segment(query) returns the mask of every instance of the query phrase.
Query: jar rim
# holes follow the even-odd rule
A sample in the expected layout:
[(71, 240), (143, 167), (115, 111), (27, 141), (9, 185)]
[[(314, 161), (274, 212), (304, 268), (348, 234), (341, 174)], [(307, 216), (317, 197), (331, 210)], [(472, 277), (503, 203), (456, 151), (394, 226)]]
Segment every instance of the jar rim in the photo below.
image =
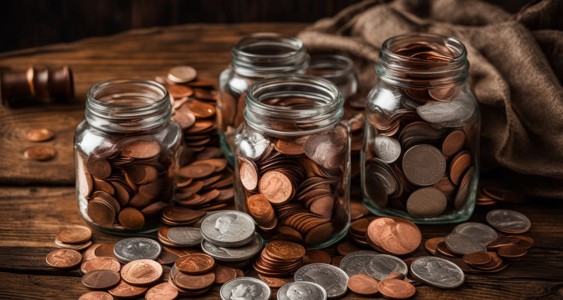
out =
[(330, 73), (318, 76), (324, 78), (336, 78), (348, 74), (353, 71), (354, 63), (350, 57), (340, 54), (316, 54), (311, 56), (309, 67), (309, 72), (316, 67), (329, 66), (335, 66), (339, 68)]

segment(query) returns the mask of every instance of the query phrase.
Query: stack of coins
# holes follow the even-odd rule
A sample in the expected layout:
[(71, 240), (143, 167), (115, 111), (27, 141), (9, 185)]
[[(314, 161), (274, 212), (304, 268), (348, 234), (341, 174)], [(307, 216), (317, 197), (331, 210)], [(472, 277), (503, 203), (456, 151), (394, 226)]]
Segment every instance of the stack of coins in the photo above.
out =
[(296, 243), (279, 240), (275, 240), (266, 244), (266, 245), (258, 258), (253, 263), (254, 269), (261, 275), (268, 277), (282, 277), (280, 278), (288, 277), (303, 265), (303, 259), (306, 253), (304, 247)]
[[(36, 145), (25, 148), (23, 154), (26, 159), (38, 161), (47, 161), (52, 159), (56, 157), (57, 151), (53, 146), (45, 145)], [(38, 129), (34, 129), (30, 130), (26, 133), (26, 137), (29, 142), (37, 143), (50, 141), (55, 137), (55, 133), (51, 130), (46, 128), (42, 128)]]
[(177, 288), (180, 294), (184, 296), (194, 297), (206, 294), (215, 282), (215, 274), (213, 271), (215, 267), (215, 262), (213, 258), (206, 254), (194, 253), (178, 258), (171, 269), (168, 281), (170, 284)]
[(80, 251), (86, 249), (92, 245), (91, 237), (92, 239), (92, 231), (87, 227), (79, 225), (75, 225), (73, 226), (68, 226), (57, 234), (55, 241), (55, 245), (60, 248)]
[(113, 147), (101, 150), (95, 150), (87, 155), (79, 151), (77, 153), (78, 188), (80, 197), (85, 197), (87, 201), (87, 214), (93, 224), (101, 227), (108, 228), (138, 230), (159, 221), (161, 211), (169, 205), (172, 196), (173, 186), (169, 170), (173, 167), (168, 154), (162, 149), (159, 142), (149, 139), (123, 139)]
[(73, 75), (72, 71), (68, 66), (64, 66), (57, 68), (47, 68), (38, 66), (28, 67), (25, 71), (5, 71), (0, 74), (0, 97), (4, 106), (13, 107), (21, 107), (32, 104), (49, 103), (56, 101), (62, 101), (70, 99), (74, 96)]
[(359, 245), (364, 246), (369, 246), (366, 236), (368, 227), (372, 220), (376, 218), (373, 216), (366, 216), (368, 217), (363, 217), (353, 221), (351, 224), (349, 231), (349, 235), (352, 241)]

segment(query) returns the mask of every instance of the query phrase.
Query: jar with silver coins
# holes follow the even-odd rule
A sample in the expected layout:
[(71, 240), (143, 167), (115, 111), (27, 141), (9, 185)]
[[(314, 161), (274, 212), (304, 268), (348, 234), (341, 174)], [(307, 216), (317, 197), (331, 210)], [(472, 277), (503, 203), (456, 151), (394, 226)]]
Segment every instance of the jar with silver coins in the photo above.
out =
[(257, 33), (243, 38), (233, 46), (231, 53), (232, 57), (230, 66), (221, 73), (219, 78), (220, 90), (220, 95), (217, 106), (217, 117), (222, 149), (229, 162), (233, 164), (233, 155), (235, 147), (234, 136), (235, 130), (243, 121), (243, 113), (245, 106), (246, 92), (251, 84), (257, 80), (273, 76), (292, 74), (305, 74), (309, 65), (309, 57), (303, 44), (299, 39), (274, 33)]
[(421, 33), (393, 37), (384, 42), (376, 69), (379, 81), (369, 94), (367, 101), (364, 143), (362, 153), (362, 182), (364, 202), (369, 209), (376, 214), (405, 217), (419, 223), (437, 223), (460, 222), (468, 219), (474, 210), (479, 174), (479, 144), (480, 114), (477, 102), (467, 82), (469, 63), (464, 45), (457, 38)]
[(130, 80), (111, 80), (95, 84), (88, 93), (86, 102), (85, 119), (77, 127), (75, 137), (76, 191), (79, 211), (84, 219), (95, 228), (111, 233), (142, 233), (156, 230), (162, 210), (171, 204), (174, 188), (173, 175), (179, 167), (178, 161), (181, 151), (182, 134), (179, 125), (171, 119), (171, 104), (168, 92), (162, 85), (152, 81)]
[(348, 128), (341, 123), (343, 112), (343, 97), (335, 85), (324, 79), (306, 75), (291, 75), (264, 79), (252, 84), (246, 96), (246, 107), (244, 113), (244, 122), (237, 130), (235, 139), (237, 147), (235, 155), (236, 193), (235, 203), (238, 209), (246, 212), (256, 221), (258, 230), (266, 239), (278, 237), (302, 243), (311, 248), (327, 247), (345, 236), (349, 226), (350, 140)]

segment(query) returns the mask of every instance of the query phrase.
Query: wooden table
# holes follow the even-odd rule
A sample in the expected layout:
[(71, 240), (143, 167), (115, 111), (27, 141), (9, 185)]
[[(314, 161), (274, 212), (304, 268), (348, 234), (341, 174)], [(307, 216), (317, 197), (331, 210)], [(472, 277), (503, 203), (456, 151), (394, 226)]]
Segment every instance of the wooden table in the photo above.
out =
[[(0, 299), (75, 299), (88, 290), (81, 284), (79, 271), (59, 271), (48, 267), (45, 262), (45, 255), (54, 249), (54, 237), (63, 225), (84, 223), (78, 215), (74, 191), (73, 135), (75, 127), (83, 117), (85, 95), (89, 87), (96, 82), (104, 79), (129, 77), (151, 79), (173, 66), (186, 64), (195, 67), (202, 75), (216, 78), (230, 60), (230, 47), (242, 36), (253, 32), (270, 31), (294, 35), (307, 24), (238, 24), (234, 25), (194, 25), (138, 30), (115, 36), (89, 39), (66, 45), (57, 45), (0, 54), (0, 66), (22, 69), (32, 64), (70, 65), (75, 72), (76, 104), (39, 107), (11, 110), (0, 107)], [(513, 262), (508, 268), (498, 274), (467, 275), (465, 284), (457, 290), (442, 290), (428, 286), (417, 287), (417, 299), (520, 299), (524, 298), (553, 299), (563, 298), (563, 208), (561, 200), (543, 201), (536, 200), (523, 204), (504, 204), (495, 207), (511, 208), (523, 212), (532, 220), (533, 225), (529, 234), (537, 243), (522, 260)], [(50, 162), (35, 162), (24, 159), (21, 151), (32, 143), (25, 141), (26, 130), (44, 127), (56, 131), (56, 138), (49, 143), (58, 150), (58, 156)], [(424, 237), (442, 236), (450, 232), (454, 225), (421, 226)], [(484, 214), (492, 208), (479, 207), (471, 220), (484, 222)], [(115, 241), (119, 238), (95, 232), (94, 242)], [(218, 286), (204, 299), (218, 299)], [(351, 293), (346, 298), (363, 299)]]

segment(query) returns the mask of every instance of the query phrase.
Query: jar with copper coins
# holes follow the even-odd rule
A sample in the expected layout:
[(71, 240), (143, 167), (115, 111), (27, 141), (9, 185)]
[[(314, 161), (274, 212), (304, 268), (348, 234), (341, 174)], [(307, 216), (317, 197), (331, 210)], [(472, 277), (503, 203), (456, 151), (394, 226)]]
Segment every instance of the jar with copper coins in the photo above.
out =
[(235, 129), (244, 121), (243, 113), (245, 106), (246, 92), (251, 84), (257, 80), (274, 76), (292, 74), (305, 74), (309, 65), (309, 56), (302, 42), (298, 38), (272, 33), (257, 33), (243, 38), (234, 45), (231, 52), (232, 56), (230, 66), (220, 74), (220, 95), (217, 106), (217, 117), (222, 149), (229, 162), (233, 164), (233, 154), (236, 147), (234, 140)]
[(111, 80), (95, 84), (88, 92), (84, 120), (77, 127), (75, 138), (76, 181), (78, 208), (83, 218), (93, 227), (109, 233), (141, 233), (153, 231), (157, 228), (162, 210), (171, 204), (174, 190), (173, 176), (179, 166), (179, 158), (181, 151), (182, 134), (178, 122), (171, 120), (171, 102), (167, 90), (161, 85), (153, 81), (121, 80)]
[(343, 97), (335, 85), (324, 79), (306, 75), (290, 75), (264, 79), (256, 82), (250, 87), (245, 100), (244, 122), (237, 130), (235, 138), (237, 149), (235, 154), (236, 192), (235, 203), (238, 209), (247, 212), (255, 221), (260, 232), (266, 239), (283, 239), (299, 242), (311, 248), (327, 247), (345, 236), (350, 223), (349, 206), (350, 162), (350, 138), (348, 127), (341, 123), (343, 112)]
[(460, 222), (468, 219), (474, 210), (479, 173), (479, 143), (480, 115), (477, 102), (467, 82), (469, 65), (465, 46), (457, 38), (428, 34), (411, 34), (390, 38), (384, 42), (376, 69), (379, 81), (369, 94), (367, 101), (364, 143), (362, 153), (362, 180), (364, 203), (375, 214), (405, 217), (419, 223), (439, 223)]

